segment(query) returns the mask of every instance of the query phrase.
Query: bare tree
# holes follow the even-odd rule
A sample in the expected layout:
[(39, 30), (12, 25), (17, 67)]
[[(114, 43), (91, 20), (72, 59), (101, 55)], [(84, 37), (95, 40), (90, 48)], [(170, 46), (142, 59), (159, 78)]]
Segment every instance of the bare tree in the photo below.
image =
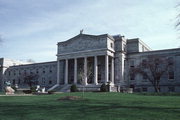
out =
[(92, 65), (89, 64), (89, 61), (87, 64), (87, 72), (86, 70), (87, 74), (85, 76), (85, 72), (84, 69), (81, 65), (80, 67), (78, 75), (80, 79), (80, 82), (83, 87), (83, 98), (84, 96), (84, 90), (86, 83), (85, 82), (86, 76), (87, 78), (87, 83), (89, 80), (90, 76), (94, 75), (93, 74), (92, 69), (93, 69)]
[(38, 80), (39, 76), (38, 74), (31, 73), (29, 74), (24, 74), (23, 79), (24, 77), (24, 83), (28, 85), (30, 88), (34, 85), (37, 85)]
[(140, 74), (148, 79), (152, 84), (155, 90), (155, 92), (160, 92), (160, 82), (161, 78), (164, 74), (165, 73), (168, 71), (169, 63), (168, 59), (164, 58), (165, 57), (152, 56), (148, 56), (147, 59), (143, 60), (139, 65), (130, 69), (130, 75), (135, 75)]

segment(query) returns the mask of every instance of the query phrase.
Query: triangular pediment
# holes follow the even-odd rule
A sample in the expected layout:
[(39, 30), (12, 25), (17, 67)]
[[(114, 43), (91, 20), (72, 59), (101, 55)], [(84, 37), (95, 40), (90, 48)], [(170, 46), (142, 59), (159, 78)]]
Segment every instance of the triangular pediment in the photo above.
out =
[(107, 37), (106, 35), (102, 35), (98, 36), (92, 35), (80, 34), (68, 40), (63, 42), (59, 42), (58, 45), (59, 52), (63, 53), (61, 52), (65, 52), (64, 53), (70, 52), (91, 50), (95, 49), (106, 48), (106, 43)]

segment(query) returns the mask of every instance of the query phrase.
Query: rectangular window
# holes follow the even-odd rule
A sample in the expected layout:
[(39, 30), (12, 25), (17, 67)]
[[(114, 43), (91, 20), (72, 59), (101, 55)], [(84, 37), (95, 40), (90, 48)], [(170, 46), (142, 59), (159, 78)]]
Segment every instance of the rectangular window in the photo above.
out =
[(170, 80), (174, 79), (174, 69), (172, 65), (170, 65), (168, 69), (168, 77)]
[(13, 79), (13, 85), (15, 85), (15, 79)]
[(20, 79), (18, 79), (18, 84), (20, 84)]
[(143, 74), (143, 80), (147, 80), (148, 78), (149, 77), (145, 74)]
[(143, 92), (147, 92), (147, 88), (145, 87), (143, 87), (142, 90)]
[(37, 75), (39, 72), (37, 68), (36, 71)]
[(135, 80), (135, 74), (133, 73), (131, 74), (130, 75), (130, 80)]
[(170, 80), (173, 80), (174, 78), (174, 71), (169, 71), (168, 74)]
[(45, 73), (45, 69), (43, 67), (43, 73)]
[(52, 81), (50, 79), (49, 84), (52, 84)]
[(130, 67), (134, 67), (134, 60), (130, 60)]
[(110, 43), (111, 47), (112, 49), (113, 47), (113, 43)]
[(173, 57), (168, 57), (168, 63), (169, 65), (173, 65), (174, 64), (174, 60)]
[(168, 91), (171, 92), (175, 92), (175, 88), (172, 86), (170, 87), (168, 87)]

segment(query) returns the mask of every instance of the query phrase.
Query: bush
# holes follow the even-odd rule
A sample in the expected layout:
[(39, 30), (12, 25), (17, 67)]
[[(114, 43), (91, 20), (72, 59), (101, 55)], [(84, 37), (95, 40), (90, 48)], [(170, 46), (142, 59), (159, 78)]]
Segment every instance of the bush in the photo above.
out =
[(27, 94), (31, 94), (33, 92), (30, 90), (23, 90), (23, 93)]
[(30, 88), (31, 92), (37, 92), (36, 89), (36, 87), (32, 87)]
[(100, 88), (100, 91), (103, 92), (107, 92), (108, 90), (106, 85), (104, 84), (106, 83), (103, 83)]
[(57, 91), (52, 90), (47, 92), (49, 93), (47, 94), (53, 94)]
[(78, 92), (77, 86), (74, 84), (73, 84), (70, 89), (71, 92)]

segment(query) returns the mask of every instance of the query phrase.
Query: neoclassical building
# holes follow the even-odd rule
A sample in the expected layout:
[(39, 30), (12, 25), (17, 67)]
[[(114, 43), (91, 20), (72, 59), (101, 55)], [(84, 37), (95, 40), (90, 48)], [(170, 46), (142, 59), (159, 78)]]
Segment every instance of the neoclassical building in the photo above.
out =
[(164, 57), (166, 58), (170, 58), (173, 62), (171, 69), (171, 71), (167, 71), (161, 78), (160, 87), (161, 92), (180, 92), (180, 74), (180, 48), (175, 49), (161, 50), (154, 51), (138, 38), (131, 39), (127, 39), (123, 36), (117, 35), (112, 36), (107, 34), (99, 35), (90, 35), (82, 33), (68, 40), (57, 44), (57, 61), (48, 62), (44, 63), (38, 63), (22, 65), (10, 65), (7, 67), (3, 64), (5, 60), (1, 59), (1, 84), (1, 88), (3, 89), (5, 81), (10, 81), (14, 84), (20, 84), (21, 88), (27, 86), (24, 84), (22, 75), (29, 74), (38, 74), (37, 83), (38, 84), (45, 87), (50, 90), (64, 91), (68, 91), (72, 84), (76, 84), (79, 89), (85, 86), (86, 91), (97, 91), (103, 83), (110, 83), (112, 91), (116, 91), (117, 86), (122, 90), (131, 87), (134, 91), (141, 92), (153, 92), (154, 90), (153, 86), (146, 78), (141, 75), (137, 75), (133, 77), (129, 75), (129, 69), (132, 67), (138, 65), (142, 61), (151, 55)]

